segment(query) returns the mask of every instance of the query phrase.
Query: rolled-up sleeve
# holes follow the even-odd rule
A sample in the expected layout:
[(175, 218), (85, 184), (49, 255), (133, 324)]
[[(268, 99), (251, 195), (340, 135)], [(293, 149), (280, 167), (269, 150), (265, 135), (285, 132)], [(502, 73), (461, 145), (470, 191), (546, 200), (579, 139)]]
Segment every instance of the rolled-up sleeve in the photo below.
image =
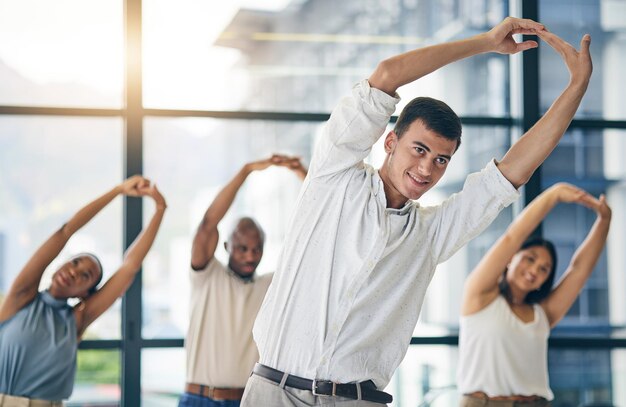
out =
[(518, 199), (520, 194), (499, 170), (494, 159), (489, 162), (484, 169), (468, 176), (461, 191), (452, 195), (436, 210), (433, 234), (434, 238), (433, 253), (438, 264), (445, 261), (469, 241), (477, 236), (496, 218), (500, 211)]
[(333, 111), (329, 120), (325, 125), (315, 148), (309, 170), (309, 177), (318, 177), (332, 174), (349, 168), (361, 162), (369, 153), (372, 147), (384, 132), (400, 98), (391, 96), (380, 90), (371, 87), (366, 79), (354, 86), (351, 95), (342, 99), (339, 104)]

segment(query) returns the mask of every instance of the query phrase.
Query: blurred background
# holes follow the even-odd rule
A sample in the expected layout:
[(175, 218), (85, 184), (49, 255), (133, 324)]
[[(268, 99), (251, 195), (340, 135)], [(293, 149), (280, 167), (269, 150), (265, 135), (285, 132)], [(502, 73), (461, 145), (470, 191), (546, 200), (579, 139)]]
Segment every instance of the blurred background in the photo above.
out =
[[(297, 155), (308, 165), (316, 137), (335, 104), (358, 81), (368, 77), (380, 60), (417, 47), (463, 38), (487, 30), (508, 15), (536, 19), (578, 48), (583, 33), (591, 33), (594, 71), (585, 99), (561, 143), (525, 188), (520, 203), (506, 209), (486, 231), (438, 269), (427, 296), (410, 350), (387, 390), (394, 394), (394, 406), (453, 406), (459, 401), (455, 386), (459, 301), (464, 278), (522, 207), (545, 188), (559, 181), (571, 182), (597, 195), (605, 193), (615, 213), (606, 251), (575, 305), (553, 332), (549, 355), (550, 384), (556, 396), (554, 406), (626, 405), (626, 213), (626, 77), (626, 0), (232, 0), (219, 2), (196, 0), (0, 0), (0, 297), (38, 245), (82, 205), (133, 173), (142, 173), (156, 182), (170, 205), (160, 233), (143, 266), (143, 272), (126, 296), (89, 328), (79, 352), (77, 382), (69, 406), (175, 406), (185, 382), (184, 338), (188, 317), (190, 242), (204, 211), (217, 192), (244, 163), (278, 153)], [(492, 157), (497, 158), (544, 113), (568, 82), (568, 73), (559, 56), (543, 43), (539, 49), (511, 57), (493, 54), (480, 55), (451, 65), (398, 91), (402, 99), (396, 114), (414, 97), (424, 94), (444, 100), (463, 118), (463, 142), (442, 181), (420, 202), (433, 205), (460, 189), (467, 173), (481, 169)], [(291, 171), (275, 168), (250, 176), (221, 226), (223, 237), (239, 215), (255, 216), (268, 234), (260, 273), (274, 271), (300, 182)], [(80, 251), (93, 251), (101, 257), (107, 277), (120, 264), (124, 248), (153, 212), (153, 203), (118, 199), (71, 239), (60, 261)], [(564, 205), (551, 213), (540, 232), (558, 246), (560, 275), (596, 217), (590, 210)], [(378, 144), (367, 160), (377, 167), (385, 155)], [(227, 261), (223, 249), (216, 256)]]

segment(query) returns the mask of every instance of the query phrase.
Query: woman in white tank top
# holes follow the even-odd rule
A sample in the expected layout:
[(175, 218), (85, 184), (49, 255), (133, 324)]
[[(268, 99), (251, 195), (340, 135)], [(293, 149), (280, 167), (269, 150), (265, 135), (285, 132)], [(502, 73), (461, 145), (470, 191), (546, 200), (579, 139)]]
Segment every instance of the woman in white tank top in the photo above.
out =
[[(458, 388), (463, 395), (461, 406), (514, 406), (518, 402), (525, 406), (549, 406), (553, 396), (548, 383), (547, 362), (547, 341), (550, 331), (566, 314), (593, 270), (606, 241), (612, 214), (603, 195), (598, 199), (572, 185), (560, 183), (549, 188), (529, 204), (482, 259), (466, 280), (461, 309), (459, 348)], [(540, 238), (526, 240), (546, 216), (558, 203), (573, 203), (585, 206), (596, 212), (597, 218), (583, 243), (577, 249), (560, 281), (552, 288), (556, 266), (556, 253), (553, 244)]]

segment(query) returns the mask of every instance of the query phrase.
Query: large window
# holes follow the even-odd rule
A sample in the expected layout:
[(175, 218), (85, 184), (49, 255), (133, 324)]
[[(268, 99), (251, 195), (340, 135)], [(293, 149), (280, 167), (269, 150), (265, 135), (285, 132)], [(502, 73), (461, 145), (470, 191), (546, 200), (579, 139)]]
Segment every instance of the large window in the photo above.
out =
[[(83, 204), (137, 171), (157, 182), (168, 202), (168, 209), (155, 245), (145, 260), (142, 273), (122, 303), (117, 303), (88, 330), (80, 349), (76, 388), (69, 405), (175, 406), (185, 382), (184, 336), (187, 331), (190, 247), (198, 222), (218, 190), (247, 162), (278, 153), (297, 155), (308, 165), (317, 135), (339, 98), (349, 93), (354, 83), (368, 77), (379, 61), (416, 47), (457, 39), (487, 30), (508, 14), (538, 19), (577, 47), (583, 33), (591, 32), (594, 73), (583, 103), (563, 140), (522, 193), (522, 200), (503, 211), (487, 230), (439, 267), (428, 291), (410, 351), (387, 389), (397, 396), (393, 406), (419, 405), (450, 406), (458, 401), (455, 382), (459, 304), (464, 279), (525, 203), (555, 182), (566, 181), (607, 197), (615, 213), (608, 244), (593, 274), (571, 311), (553, 332), (549, 358), (551, 382), (559, 407), (606, 402), (624, 406), (626, 302), (622, 293), (626, 285), (624, 249), (625, 207), (626, 91), (622, 68), (626, 63), (626, 0), (476, 0), (439, 0), (383, 2), (308, 0), (175, 1), (171, 0), (78, 1), (0, 0), (0, 298), (36, 247)], [(451, 65), (398, 91), (402, 99), (396, 114), (414, 97), (424, 95), (445, 100), (464, 121), (462, 144), (442, 181), (420, 203), (434, 205), (461, 188), (467, 174), (481, 169), (492, 158), (499, 159), (522, 133), (524, 124), (539, 119), (522, 110), (525, 95), (537, 94), (541, 116), (567, 84), (567, 70), (559, 57), (547, 44), (541, 44), (534, 60), (486, 53)], [(251, 215), (258, 219), (268, 234), (260, 273), (274, 271), (301, 181), (287, 170), (273, 168), (250, 176), (220, 227), (222, 242), (237, 217)], [(152, 205), (118, 198), (70, 241), (60, 260), (78, 251), (93, 251), (101, 257), (107, 278), (120, 263), (123, 251), (152, 213)], [(559, 276), (596, 217), (587, 209), (562, 205), (545, 220), (541, 233), (558, 245)], [(380, 166), (385, 154), (379, 141), (366, 161)], [(221, 243), (216, 257), (227, 260)]]
[(20, 1), (0, 0), (0, 105), (75, 107), (96, 107), (119, 108), (123, 105), (123, 9), (121, 0), (98, 0), (86, 2), (78, 0), (62, 0), (51, 2), (39, 0), (26, 0)]

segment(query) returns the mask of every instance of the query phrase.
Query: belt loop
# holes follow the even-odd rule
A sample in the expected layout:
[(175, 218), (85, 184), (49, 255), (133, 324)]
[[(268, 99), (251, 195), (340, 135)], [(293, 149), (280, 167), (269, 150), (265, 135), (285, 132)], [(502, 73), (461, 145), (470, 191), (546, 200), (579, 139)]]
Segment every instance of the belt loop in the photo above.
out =
[(201, 396), (207, 397), (206, 396), (204, 393), (205, 386), (202, 384), (198, 385), (200, 386), (199, 392)]
[(357, 400), (361, 400), (362, 399), (361, 384), (362, 383), (358, 382), (356, 384), (357, 396)]
[(279, 388), (284, 389), (286, 382), (288, 378), (289, 374), (285, 372), (283, 372), (283, 375), (281, 380), (279, 384)]

